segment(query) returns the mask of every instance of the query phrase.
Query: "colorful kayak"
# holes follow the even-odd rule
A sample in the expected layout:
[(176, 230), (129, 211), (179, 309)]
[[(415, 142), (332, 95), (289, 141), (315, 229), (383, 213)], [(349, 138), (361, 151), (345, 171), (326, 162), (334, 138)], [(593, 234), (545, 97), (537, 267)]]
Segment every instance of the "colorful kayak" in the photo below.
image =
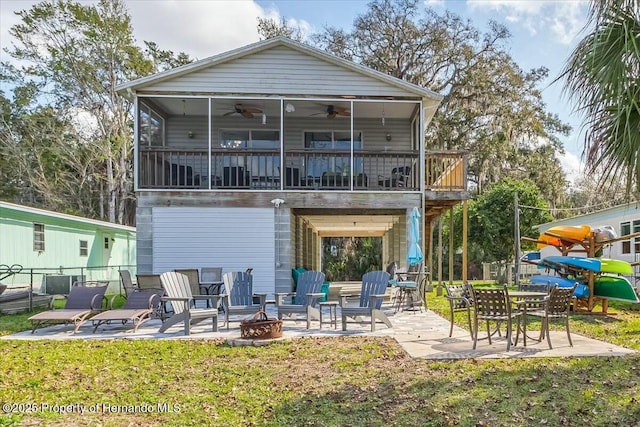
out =
[(545, 266), (549, 265), (552, 269), (554, 265), (566, 266), (568, 269), (589, 271), (597, 273), (601, 273), (601, 260), (594, 258), (577, 257), (567, 256), (550, 256), (543, 259), (540, 264)]
[(574, 292), (574, 296), (581, 298), (587, 298), (589, 295), (589, 287), (585, 284), (581, 282), (574, 279), (570, 279), (557, 276), (549, 275), (535, 275), (531, 277), (530, 282), (533, 284), (547, 284), (551, 286), (556, 285), (559, 287), (572, 287), (574, 284), (578, 283)]
[(636, 293), (630, 282), (625, 277), (619, 276), (601, 275), (595, 279), (594, 288), (594, 296), (610, 299), (636, 303), (640, 302)]
[(627, 261), (608, 259), (600, 258), (601, 266), (601, 273), (607, 273), (618, 274), (630, 276), (634, 274), (632, 266)]
[(586, 239), (591, 235), (592, 231), (591, 227), (589, 225), (573, 226), (567, 225), (569, 226), (555, 226), (550, 228), (543, 233), (548, 236), (555, 237), (561, 240), (564, 240), (576, 242), (580, 242)]

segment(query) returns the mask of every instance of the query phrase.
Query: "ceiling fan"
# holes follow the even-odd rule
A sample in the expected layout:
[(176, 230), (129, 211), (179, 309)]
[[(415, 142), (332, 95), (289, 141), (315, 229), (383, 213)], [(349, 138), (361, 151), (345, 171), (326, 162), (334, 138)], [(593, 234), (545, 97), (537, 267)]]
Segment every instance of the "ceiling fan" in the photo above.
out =
[[(328, 119), (332, 119), (336, 117), (338, 115), (348, 117), (350, 117), (350, 113), (345, 107), (341, 107), (332, 105), (327, 105), (326, 107), (326, 116)], [(325, 113), (315, 113), (317, 114), (312, 114), (314, 115), (325, 114)]]
[(248, 119), (254, 118), (254, 114), (261, 114), (263, 111), (260, 109), (255, 107), (245, 106), (242, 104), (235, 104), (234, 110), (226, 113), (222, 116), (228, 116), (234, 114), (240, 114), (244, 117)]

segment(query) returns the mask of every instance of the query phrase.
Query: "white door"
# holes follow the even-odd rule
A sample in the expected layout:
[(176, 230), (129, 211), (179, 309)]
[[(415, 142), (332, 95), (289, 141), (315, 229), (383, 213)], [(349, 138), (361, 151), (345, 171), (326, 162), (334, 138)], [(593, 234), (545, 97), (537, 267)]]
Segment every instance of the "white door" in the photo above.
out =
[(153, 271), (157, 274), (179, 268), (223, 267), (223, 272), (242, 271), (253, 267), (254, 292), (268, 293), (272, 297), (275, 290), (275, 247), (274, 208), (208, 208), (186, 207), (161, 207), (153, 209), (152, 229), (153, 235)]

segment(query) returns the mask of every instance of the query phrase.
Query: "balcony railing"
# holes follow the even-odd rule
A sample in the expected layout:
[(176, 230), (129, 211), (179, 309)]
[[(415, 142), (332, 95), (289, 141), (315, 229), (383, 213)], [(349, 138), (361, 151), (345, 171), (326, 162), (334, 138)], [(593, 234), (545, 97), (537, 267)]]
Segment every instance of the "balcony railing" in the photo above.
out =
[[(215, 149), (209, 154), (208, 150), (180, 150), (164, 148), (140, 149), (138, 184), (139, 189), (206, 189), (221, 190), (234, 189), (257, 190), (293, 190), (416, 191), (420, 190), (419, 152), (415, 151), (355, 151), (352, 158), (349, 151), (307, 149), (287, 150), (282, 158), (279, 150)], [(428, 190), (441, 191), (457, 191), (466, 188), (466, 158), (464, 153), (452, 152), (427, 152), (425, 166), (426, 186)]]

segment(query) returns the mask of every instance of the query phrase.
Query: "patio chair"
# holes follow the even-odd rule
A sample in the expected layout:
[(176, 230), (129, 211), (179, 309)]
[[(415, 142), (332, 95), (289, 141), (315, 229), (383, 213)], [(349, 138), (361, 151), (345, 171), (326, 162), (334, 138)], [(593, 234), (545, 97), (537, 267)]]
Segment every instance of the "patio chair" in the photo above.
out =
[(467, 320), (472, 340), (473, 338), (473, 331), (471, 319), (471, 309), (473, 304), (468, 285), (447, 285), (445, 288), (446, 292), (445, 296), (449, 303), (450, 307), (450, 324), (449, 337), (452, 337), (454, 322), (454, 313), (464, 311), (467, 313)]
[(156, 274), (137, 274), (136, 276), (138, 289), (143, 290), (153, 290), (162, 289), (162, 283), (160, 279), (160, 275)]
[(102, 306), (104, 297), (108, 284), (103, 282), (76, 282), (71, 288), (69, 293), (66, 298), (65, 309), (54, 309), (36, 314), (28, 319), (32, 324), (32, 335), (38, 327), (50, 323), (72, 323), (75, 325), (73, 331), (74, 335), (90, 316), (95, 314), (102, 310)]
[(396, 312), (402, 309), (404, 304), (407, 310), (414, 310), (417, 306), (422, 312), (422, 307), (424, 295), (424, 290), (422, 286), (422, 279), (423, 273), (422, 268), (423, 264), (421, 262), (410, 265), (408, 271), (396, 273), (397, 277), (395, 285), (398, 289), (396, 297)]
[(378, 176), (378, 185), (385, 188), (396, 187), (406, 187), (411, 173), (411, 166), (402, 166), (391, 169), (391, 177)]
[(196, 308), (194, 304), (194, 300), (213, 300), (212, 306), (216, 308), (218, 296), (214, 295), (193, 295), (191, 291), (191, 287), (187, 276), (183, 274), (174, 272), (164, 272), (160, 277), (166, 296), (161, 299), (171, 303), (173, 308), (174, 314), (163, 322), (159, 332), (163, 333), (172, 326), (180, 323), (184, 323), (184, 335), (190, 335), (190, 329), (191, 325), (202, 321), (211, 318), (213, 323), (213, 332), (217, 331), (217, 326), (218, 310), (215, 308)]
[(499, 331), (500, 323), (505, 322), (507, 326), (507, 351), (509, 351), (512, 344), (513, 326), (513, 319), (517, 320), (516, 337), (517, 342), (520, 326), (520, 321), (521, 313), (518, 311), (512, 311), (507, 287), (497, 289), (495, 288), (477, 288), (470, 286), (474, 307), (473, 341), (473, 349), (476, 349), (478, 338), (478, 324), (480, 320), (486, 321), (487, 329), (487, 338), (490, 345), (492, 333), (490, 329), (490, 322), (496, 322), (496, 331)]
[(555, 284), (551, 289), (548, 297), (546, 297), (542, 309), (527, 312), (527, 316), (532, 316), (539, 317), (542, 322), (539, 340), (540, 342), (546, 334), (549, 349), (553, 349), (550, 338), (550, 328), (549, 321), (553, 319), (564, 319), (566, 332), (570, 346), (573, 347), (570, 334), (569, 321), (569, 313), (576, 285), (572, 287), (559, 287)]
[(133, 282), (129, 270), (118, 270), (119, 275), (123, 288), (125, 292), (125, 298), (128, 298), (130, 294), (134, 292), (137, 287)]
[(390, 277), (386, 271), (372, 271), (363, 275), (362, 280), (361, 291), (359, 297), (359, 305), (350, 307), (347, 303), (347, 295), (342, 295), (340, 301), (342, 317), (342, 330), (347, 331), (347, 317), (356, 318), (360, 316), (369, 316), (371, 319), (371, 332), (375, 331), (376, 320), (383, 322), (387, 327), (391, 328), (392, 326), (389, 320), (385, 314), (381, 309), (382, 302)]
[(222, 280), (222, 267), (202, 267), (200, 274), (200, 284), (201, 290), (205, 290), (207, 294), (219, 294), (220, 290), (224, 283)]
[[(297, 281), (296, 291), (287, 293), (276, 293), (276, 307), (278, 311), (278, 319), (282, 320), (284, 314), (289, 317), (296, 315), (305, 314), (307, 323), (306, 328), (310, 329), (310, 322), (312, 318), (320, 321), (320, 311), (318, 303), (324, 295), (321, 290), (325, 277), (324, 273), (316, 271), (306, 271), (299, 275)], [(285, 298), (290, 298), (289, 303), (285, 302)]]
[[(225, 289), (224, 293), (220, 295), (225, 316), (226, 327), (229, 329), (229, 316), (232, 314), (253, 314), (265, 308), (266, 294), (257, 294), (253, 293), (253, 276), (246, 272), (229, 272), (222, 275)], [(254, 297), (260, 300), (258, 304), (254, 304)]]
[(90, 319), (94, 325), (93, 333), (95, 333), (99, 326), (103, 324), (117, 321), (121, 321), (124, 326), (128, 321), (132, 323), (134, 327), (133, 332), (136, 333), (139, 327), (158, 313), (161, 308), (161, 298), (164, 294), (164, 290), (140, 290), (131, 293), (125, 302), (124, 306), (118, 309), (113, 309), (113, 298), (110, 304), (111, 309), (97, 314)]
[(190, 287), (191, 287), (191, 291), (193, 295), (202, 295), (204, 290), (206, 292), (207, 288), (206, 287), (203, 289), (200, 284), (200, 280), (199, 273), (198, 269), (194, 268), (192, 269), (174, 269), (174, 272), (186, 275), (189, 281)]

